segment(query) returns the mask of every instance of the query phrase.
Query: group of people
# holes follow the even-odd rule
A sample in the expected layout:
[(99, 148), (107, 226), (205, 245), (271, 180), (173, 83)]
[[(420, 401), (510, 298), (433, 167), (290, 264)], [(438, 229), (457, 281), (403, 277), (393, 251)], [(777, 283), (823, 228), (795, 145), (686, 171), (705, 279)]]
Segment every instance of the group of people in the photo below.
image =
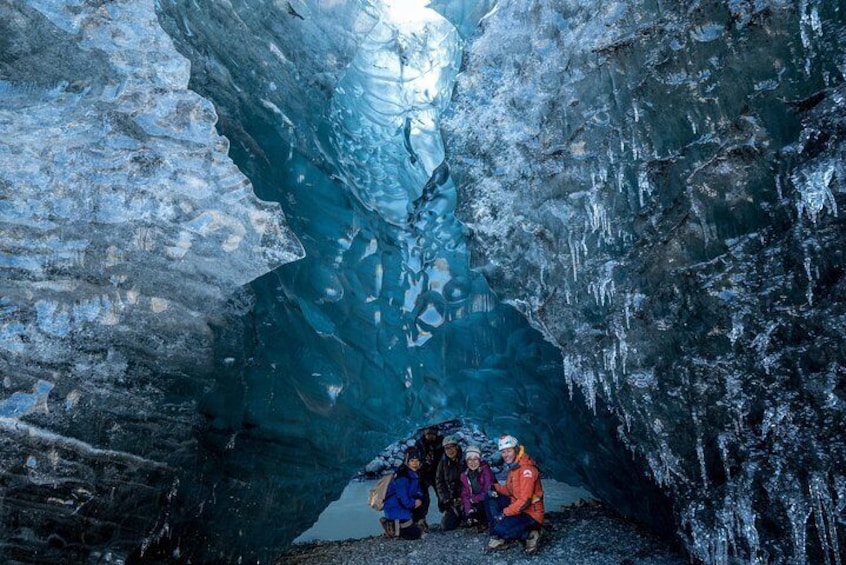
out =
[(427, 428), (415, 445), (406, 451), (404, 463), (398, 469), (386, 492), (383, 517), (379, 520), (387, 536), (405, 539), (419, 539), (428, 532), (427, 516), (431, 500), (429, 492), (430, 486), (435, 489), (439, 510), (442, 514), (441, 529), (446, 532), (461, 527), (475, 527), (479, 532), (488, 531), (489, 537), (486, 549), (490, 551), (505, 547), (515, 540), (522, 540), (527, 553), (536, 553), (544, 519), (543, 489), (537, 466), (516, 438), (510, 435), (502, 435), (497, 442), (507, 473), (504, 484), (499, 483), (489, 464), (483, 460), (480, 447), (470, 445), (462, 451), (457, 437), (450, 435), (442, 438), (436, 428)]

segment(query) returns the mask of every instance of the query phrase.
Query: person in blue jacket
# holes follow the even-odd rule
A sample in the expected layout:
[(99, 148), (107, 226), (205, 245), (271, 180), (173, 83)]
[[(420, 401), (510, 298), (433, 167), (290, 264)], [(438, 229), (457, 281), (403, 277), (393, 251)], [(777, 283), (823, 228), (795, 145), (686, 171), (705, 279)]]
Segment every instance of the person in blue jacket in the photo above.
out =
[(421, 453), (415, 448), (411, 448), (406, 451), (405, 463), (399, 467), (387, 490), (384, 503), (384, 517), (379, 520), (388, 537), (399, 537), (403, 539), (420, 539), (424, 532), (420, 524), (425, 518), (423, 501), (424, 497), (417, 472), (421, 466)]

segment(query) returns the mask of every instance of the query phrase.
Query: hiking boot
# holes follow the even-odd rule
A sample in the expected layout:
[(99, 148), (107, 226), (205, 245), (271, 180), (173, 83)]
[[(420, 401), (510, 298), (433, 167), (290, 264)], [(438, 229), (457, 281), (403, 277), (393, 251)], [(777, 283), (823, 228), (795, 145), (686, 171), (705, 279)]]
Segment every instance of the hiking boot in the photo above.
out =
[(506, 541), (500, 538), (491, 536), (489, 539), (486, 547), (486, 551), (494, 551), (506, 547), (507, 543)]
[(380, 523), (385, 533), (385, 537), (390, 538), (395, 537), (394, 526), (393, 521), (383, 517), (380, 519)]
[(429, 532), (429, 527), (427, 522), (425, 518), (424, 519), (420, 519), (417, 523), (418, 526), (424, 534)]
[(541, 534), (540, 530), (531, 530), (528, 535), (527, 539), (525, 541), (525, 553), (529, 554), (533, 554), (537, 552), (539, 540), (540, 540)]

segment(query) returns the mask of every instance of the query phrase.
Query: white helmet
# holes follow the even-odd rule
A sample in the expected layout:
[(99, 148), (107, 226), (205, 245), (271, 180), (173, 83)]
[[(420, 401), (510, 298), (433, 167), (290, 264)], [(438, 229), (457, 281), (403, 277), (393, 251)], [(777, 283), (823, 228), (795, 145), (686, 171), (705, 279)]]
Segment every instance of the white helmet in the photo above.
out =
[(514, 436), (508, 435), (504, 435), (499, 438), (498, 443), (498, 450), (502, 451), (500, 450), (511, 448), (517, 448), (518, 444), (518, 440)]

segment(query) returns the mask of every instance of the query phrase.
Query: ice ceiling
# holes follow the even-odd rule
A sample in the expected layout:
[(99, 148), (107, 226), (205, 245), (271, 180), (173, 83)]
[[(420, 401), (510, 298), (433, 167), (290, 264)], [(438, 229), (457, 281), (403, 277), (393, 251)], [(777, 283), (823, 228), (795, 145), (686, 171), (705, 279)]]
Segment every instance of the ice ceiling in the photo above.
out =
[[(338, 58), (331, 90), (319, 91), (325, 102), (304, 115), (283, 109), (291, 95), (276, 71), (266, 73), (267, 92), (254, 92), (258, 62), (223, 61), (227, 70), (245, 69), (245, 77), (215, 77), (190, 48), (226, 35), (207, 18), (188, 27), (193, 37), (185, 46), (194, 63), (195, 88), (219, 104), (223, 124), (236, 113), (238, 131), (221, 127), (233, 141), (232, 156), (250, 176), (261, 198), (282, 202), (288, 222), (306, 249), (306, 258), (282, 267), (252, 284), (257, 302), (246, 328), (234, 332), (253, 334), (254, 343), (245, 349), (240, 341), (227, 356), (241, 371), (237, 378), (224, 372), (220, 387), (206, 398), (201, 409), (212, 425), (205, 441), (218, 443), (227, 460), (249, 460), (256, 469), (272, 465), (265, 442), (284, 442), (277, 455), (286, 467), (274, 473), (280, 483), (300, 485), (305, 492), (338, 493), (348, 475), (387, 443), (425, 423), (461, 417), (493, 431), (512, 430), (546, 457), (548, 471), (573, 482), (585, 482), (593, 458), (620, 470), (619, 481), (647, 483), (639, 467), (601, 423), (595, 433), (586, 404), (571, 402), (563, 377), (560, 355), (510, 307), (500, 304), (481, 275), (470, 268), (463, 227), (454, 215), (456, 196), (440, 131), (441, 116), (449, 105), (462, 55), (462, 40), (455, 26), (428, 7), (345, 5), (348, 13), (312, 15), (323, 26), (340, 19), (355, 22), (348, 34), (349, 52), (309, 53), (325, 81), (325, 59)], [(251, 493), (235, 487), (238, 504), (218, 504), (223, 525), (234, 511), (255, 529), (245, 537), (272, 549), (314, 520), (313, 496), (293, 495), (288, 509), (266, 499), (266, 490), (250, 486)], [(232, 82), (245, 93), (233, 107), (224, 104)], [(632, 495), (609, 483), (623, 508), (632, 508)], [(273, 62), (290, 72), (306, 72), (285, 58)], [(265, 523), (281, 520), (287, 527), (267, 533)], [(173, 21), (197, 21), (198, 15), (183, 15)], [(263, 19), (251, 9), (241, 16)], [(297, 94), (314, 103), (313, 93)], [(203, 529), (215, 518), (206, 513)], [(297, 88), (312, 81), (299, 78)], [(566, 428), (575, 438), (559, 435)], [(251, 55), (235, 51), (227, 57)], [(228, 547), (241, 547), (235, 538)]]
[(422, 424), (460, 416), (492, 435), (507, 431), (523, 439), (549, 475), (587, 488), (626, 514), (679, 538), (694, 558), (710, 563), (844, 563), (846, 492), (843, 224), (846, 12), (838, 3), (811, 0), (617, 1), (159, 1), (61, 2), (0, 3), (0, 162), (3, 292), (0, 298), (0, 347), (5, 393), (0, 399), (3, 525), (10, 535), (0, 554), (8, 561), (72, 554), (79, 559), (267, 561), (305, 528), (373, 453)]

